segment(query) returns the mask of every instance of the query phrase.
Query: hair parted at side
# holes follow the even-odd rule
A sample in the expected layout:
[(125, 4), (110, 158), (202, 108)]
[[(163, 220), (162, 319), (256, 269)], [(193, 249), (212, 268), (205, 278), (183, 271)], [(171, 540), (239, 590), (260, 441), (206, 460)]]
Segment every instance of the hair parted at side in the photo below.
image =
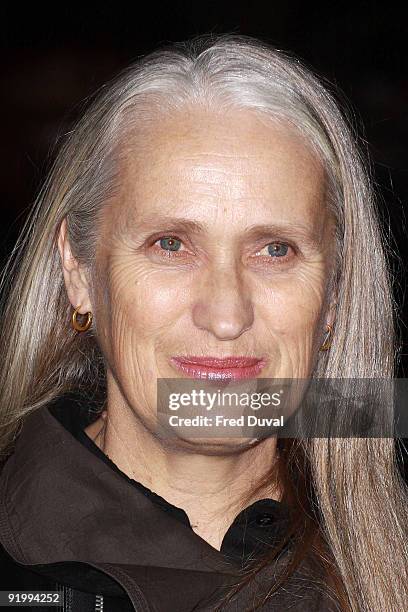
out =
[[(98, 237), (98, 218), (104, 206), (114, 200), (121, 184), (120, 161), (128, 143), (137, 148), (137, 132), (162, 116), (187, 106), (202, 105), (219, 113), (233, 109), (249, 109), (274, 121), (281, 121), (301, 133), (322, 162), (326, 172), (327, 201), (337, 220), (337, 257), (332, 282), (337, 304), (334, 336), (330, 350), (319, 354), (313, 376), (317, 378), (392, 378), (397, 354), (396, 324), (397, 310), (392, 296), (390, 264), (371, 184), (369, 167), (360, 152), (357, 137), (328, 87), (297, 59), (255, 38), (230, 34), (206, 36), (162, 48), (138, 59), (95, 93), (75, 127), (63, 138), (59, 151), (2, 274), (2, 290), (0, 452), (6, 458), (26, 416), (67, 391), (78, 388), (96, 388), (104, 382), (105, 363), (98, 346), (97, 316), (94, 327), (84, 334), (76, 334), (70, 324), (72, 308), (67, 297), (56, 240), (61, 223), (65, 217), (74, 256), (89, 268), (91, 283)], [(306, 556), (314, 557), (327, 574), (320, 587), (329, 589), (341, 611), (366, 612), (405, 609), (408, 598), (408, 493), (397, 466), (393, 438), (312, 438), (299, 440), (280, 440), (279, 474), (284, 484), (285, 497), (295, 509), (290, 528), (295, 544), (281, 580), (282, 584)], [(264, 563), (273, 563), (277, 551), (272, 551)], [(258, 571), (251, 570), (242, 583)], [(269, 476), (276, 477), (276, 465)]]

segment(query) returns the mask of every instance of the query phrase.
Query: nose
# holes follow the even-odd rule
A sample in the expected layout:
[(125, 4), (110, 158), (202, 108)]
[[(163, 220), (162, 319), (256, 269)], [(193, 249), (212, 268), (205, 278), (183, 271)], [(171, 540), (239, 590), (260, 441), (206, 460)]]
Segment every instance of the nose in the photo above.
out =
[(206, 276), (201, 281), (200, 288), (193, 305), (193, 321), (198, 328), (208, 331), (220, 340), (231, 340), (237, 338), (253, 325), (254, 317), (253, 306), (249, 289), (245, 284), (236, 264), (217, 266), (206, 271)]

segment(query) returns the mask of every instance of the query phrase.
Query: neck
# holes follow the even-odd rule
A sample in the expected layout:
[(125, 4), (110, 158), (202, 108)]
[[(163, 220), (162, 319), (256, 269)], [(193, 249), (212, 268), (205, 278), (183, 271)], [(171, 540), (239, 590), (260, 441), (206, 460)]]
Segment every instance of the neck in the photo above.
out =
[(275, 483), (268, 482), (242, 505), (242, 499), (272, 467), (276, 459), (276, 438), (270, 437), (244, 449), (220, 448), (217, 453), (209, 452), (200, 442), (193, 447), (169, 445), (168, 441), (160, 439), (149, 430), (129, 407), (120, 401), (113, 401), (109, 397), (105, 419), (100, 419), (85, 430), (106, 455), (126, 474), (164, 498), (170, 503), (185, 510), (193, 530), (215, 548), (219, 550), (227, 529), (242, 508), (262, 498), (281, 499), (281, 492)]

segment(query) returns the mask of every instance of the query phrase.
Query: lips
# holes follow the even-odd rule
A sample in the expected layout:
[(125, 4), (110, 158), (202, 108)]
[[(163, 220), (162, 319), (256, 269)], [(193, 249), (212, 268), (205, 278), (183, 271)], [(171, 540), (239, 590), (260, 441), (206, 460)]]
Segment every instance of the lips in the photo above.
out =
[(171, 358), (172, 364), (189, 377), (203, 379), (222, 379), (238, 380), (256, 377), (261, 371), (265, 365), (265, 359), (259, 358), (253, 358), (237, 356), (232, 356), (223, 358), (211, 357), (181, 356)]

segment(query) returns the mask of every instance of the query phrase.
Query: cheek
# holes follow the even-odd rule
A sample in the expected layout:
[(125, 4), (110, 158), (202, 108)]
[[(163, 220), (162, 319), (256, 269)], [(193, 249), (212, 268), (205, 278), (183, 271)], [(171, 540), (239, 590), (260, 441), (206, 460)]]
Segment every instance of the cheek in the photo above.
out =
[(264, 319), (267, 323), (267, 327), (289, 344), (312, 341), (315, 332), (319, 322), (324, 301), (324, 275), (322, 270), (309, 270), (292, 278), (282, 279), (271, 284), (259, 294), (263, 297), (261, 304)]
[(166, 330), (171, 329), (184, 310), (187, 302), (187, 291), (177, 280), (176, 276), (167, 273), (165, 277), (161, 271), (140, 269), (133, 263), (128, 265), (122, 264), (112, 266), (110, 272), (110, 284), (109, 297), (112, 325), (121, 331), (121, 336), (130, 335), (138, 340), (136, 346), (143, 344), (150, 339), (160, 343), (160, 338)]

